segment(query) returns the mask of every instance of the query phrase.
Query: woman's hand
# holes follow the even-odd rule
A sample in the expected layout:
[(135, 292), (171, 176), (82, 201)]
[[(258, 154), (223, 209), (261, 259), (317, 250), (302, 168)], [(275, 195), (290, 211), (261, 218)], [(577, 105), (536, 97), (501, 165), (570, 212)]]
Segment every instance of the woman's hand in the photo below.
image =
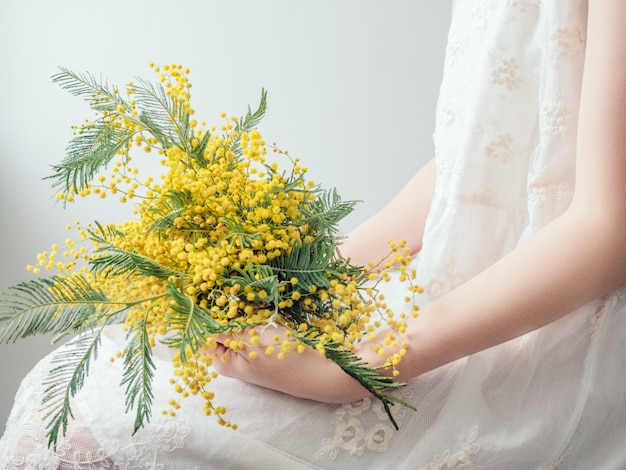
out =
[[(286, 329), (279, 326), (262, 326), (243, 332), (238, 336), (221, 336), (217, 338), (217, 357), (213, 360), (214, 367), (219, 374), (238, 379), (298, 397), (328, 403), (347, 403), (367, 397), (370, 393), (336, 364), (312, 348), (306, 347), (300, 352), (294, 349), (279, 357), (282, 342), (285, 338)], [(231, 339), (236, 339), (236, 347), (227, 347)], [(272, 354), (266, 354), (267, 347), (275, 349)], [(256, 337), (253, 341), (250, 337)]]
[[(280, 344), (276, 346), (275, 336), (284, 336), (285, 329), (278, 326), (260, 326), (243, 333), (239, 339), (246, 345), (242, 349), (227, 347), (231, 336), (225, 335), (218, 338), (217, 357), (213, 362), (215, 370), (220, 374), (303, 398), (330, 403), (347, 403), (367, 397), (369, 392), (332, 361), (327, 359), (315, 350), (307, 346), (302, 352), (291, 351), (279, 359)], [(389, 252), (388, 240), (406, 240), (413, 253), (419, 251), (426, 218), (434, 191), (435, 175), (435, 163), (433, 159), (420, 170), (385, 208), (352, 232), (342, 244), (341, 249), (342, 254), (356, 264), (366, 265), (369, 261), (380, 259)], [(373, 367), (385, 361), (378, 356), (369, 343), (360, 343), (354, 352)], [(276, 351), (270, 355), (265, 353), (267, 346), (275, 346)], [(253, 345), (250, 341), (250, 333), (258, 338), (258, 343)], [(411, 217), (406, 217), (407, 208), (411, 213)]]

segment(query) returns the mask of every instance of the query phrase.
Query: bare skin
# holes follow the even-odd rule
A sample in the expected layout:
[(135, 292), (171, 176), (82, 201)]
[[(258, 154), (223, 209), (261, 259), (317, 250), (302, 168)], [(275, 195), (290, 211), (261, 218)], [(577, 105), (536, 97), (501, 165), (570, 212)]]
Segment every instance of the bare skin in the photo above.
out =
[[(504, 342), (551, 323), (586, 303), (626, 284), (626, 34), (622, 26), (626, 23), (626, 3), (621, 0), (590, 0), (587, 45), (578, 128), (575, 195), (569, 208), (559, 217), (484, 271), (423, 309), (419, 317), (411, 321), (403, 339), (408, 345), (408, 352), (402, 362), (400, 380), (406, 380), (456, 360)], [(255, 359), (249, 359), (245, 350), (236, 353), (221, 347), (228, 360), (224, 363), (215, 361), (219, 373), (299, 397), (330, 403), (347, 403), (367, 396), (367, 392), (333, 363), (312, 350), (299, 354), (289, 354), (281, 361), (262, 355)], [(364, 262), (387, 250), (386, 240), (405, 238), (410, 233), (409, 246), (415, 251), (420, 250), (425, 221), (434, 186), (434, 162), (423, 168), (387, 207), (352, 233), (342, 251), (357, 262)], [(369, 343), (362, 343), (356, 351), (373, 366), (381, 362)], [(415, 211), (419, 215), (407, 223), (406, 210), (413, 201), (424, 201)], [(262, 342), (272, 343), (273, 331), (263, 335)]]

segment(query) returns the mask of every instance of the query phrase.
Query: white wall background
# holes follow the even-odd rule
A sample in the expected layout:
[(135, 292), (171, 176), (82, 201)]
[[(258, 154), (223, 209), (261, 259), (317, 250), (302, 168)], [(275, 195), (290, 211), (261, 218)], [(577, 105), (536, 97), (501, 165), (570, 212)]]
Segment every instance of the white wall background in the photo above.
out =
[[(50, 77), (60, 66), (104, 76), (121, 85), (137, 76), (152, 78), (148, 63), (180, 63), (192, 69), (193, 101), (199, 118), (217, 123), (221, 110), (236, 115), (244, 113), (248, 104), (257, 105), (262, 86), (269, 91), (269, 111), (260, 129), (268, 141), (274, 140), (310, 167), (311, 177), (326, 186), (335, 186), (344, 198), (364, 201), (346, 222), (346, 231), (379, 209), (433, 153), (431, 138), (450, 9), (450, 0), (280, 0), (254, 1), (182, 0), (178, 1), (146, 0), (97, 2), (81, 0), (22, 0), (0, 2), (0, 265), (0, 290), (30, 277), (24, 266), (33, 262), (36, 254), (67, 238), (66, 225), (75, 221), (118, 221), (128, 213), (112, 200), (86, 199), (65, 210), (55, 204), (49, 183), (41, 178), (49, 174), (48, 164), (60, 161), (71, 134), (70, 126), (91, 115), (85, 104), (51, 82)], [(0, 346), (0, 433), (5, 425), (20, 378), (50, 349), (49, 338), (36, 338)]]

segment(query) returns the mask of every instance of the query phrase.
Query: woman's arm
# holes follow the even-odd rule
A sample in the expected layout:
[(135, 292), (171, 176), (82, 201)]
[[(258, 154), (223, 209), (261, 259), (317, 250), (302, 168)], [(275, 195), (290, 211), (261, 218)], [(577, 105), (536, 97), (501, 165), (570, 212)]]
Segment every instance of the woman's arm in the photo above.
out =
[[(425, 308), (417, 319), (412, 320), (404, 339), (408, 342), (408, 352), (400, 366), (400, 379), (407, 379), (460, 358), (512, 339), (556, 320), (589, 301), (626, 284), (626, 29), (626, 3), (622, 0), (590, 0), (586, 58), (578, 128), (576, 187), (574, 199), (566, 212), (492, 266)], [(301, 397), (328, 402), (349, 402), (367, 395), (363, 389), (331, 363), (311, 350), (303, 356), (293, 354), (289, 364), (270, 360), (250, 361), (241, 355), (232, 358), (222, 373)], [(364, 342), (359, 353), (374, 366), (382, 360)]]
[(421, 248), (425, 224), (434, 191), (435, 181), (435, 163), (434, 158), (420, 169), (396, 196), (381, 210), (351, 232), (341, 246), (343, 256), (350, 258), (353, 264), (365, 266), (369, 261), (377, 262), (389, 253), (389, 241), (399, 242), (404, 239), (413, 253), (418, 252)]
[(552, 322), (590, 301), (626, 284), (626, 29), (626, 2), (619, 0), (591, 0), (589, 4), (588, 37), (578, 129), (575, 196), (568, 210), (561, 216), (488, 269), (427, 307), (419, 318), (411, 324), (406, 338), (411, 349), (401, 367), (402, 377), (408, 378), (521, 335)]
[[(367, 396), (368, 392), (344, 372), (333, 362), (324, 358), (316, 351), (308, 348), (301, 354), (294, 353), (288, 354), (280, 361), (272, 356), (259, 355), (256, 359), (250, 359), (246, 350), (236, 352), (221, 346), (218, 349), (218, 355), (224, 357), (225, 361), (214, 361), (214, 367), (220, 374), (237, 378), (303, 398), (336, 403), (353, 401)], [(364, 265), (371, 261), (377, 262), (389, 253), (388, 240), (398, 241), (405, 239), (412, 252), (420, 251), (426, 221), (435, 186), (435, 163), (434, 158), (418, 171), (399, 193), (379, 212), (351, 232), (341, 247), (342, 254), (352, 260), (353, 264)], [(278, 327), (267, 327), (258, 329), (261, 340), (257, 347), (261, 347), (274, 344), (274, 336), (284, 331)], [(370, 346), (368, 353), (373, 351)]]

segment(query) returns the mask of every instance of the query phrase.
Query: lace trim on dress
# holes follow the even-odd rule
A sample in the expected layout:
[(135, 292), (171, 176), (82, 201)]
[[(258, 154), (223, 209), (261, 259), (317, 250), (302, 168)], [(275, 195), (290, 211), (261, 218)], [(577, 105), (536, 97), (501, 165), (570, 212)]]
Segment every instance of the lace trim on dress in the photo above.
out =
[(470, 457), (478, 452), (479, 448), (476, 442), (478, 434), (478, 426), (474, 426), (471, 430), (468, 436), (460, 440), (459, 450), (453, 453), (449, 448), (444, 453), (435, 456), (432, 462), (419, 468), (419, 470), (468, 470), (477, 468)]
[(6, 456), (6, 460), (2, 463), (7, 470), (66, 470), (73, 469), (96, 470), (113, 470), (118, 468), (110, 459), (105, 451), (101, 448), (88, 429), (83, 426), (72, 426), (66, 435), (58, 441), (56, 449), (48, 447), (45, 430), (41, 426), (33, 425), (24, 428), (24, 433), (20, 437), (14, 451)]
[[(374, 398), (368, 398), (338, 407), (333, 421), (336, 425), (335, 432), (332, 439), (324, 440), (322, 448), (317, 455), (317, 459), (328, 458), (332, 460), (336, 459), (340, 452), (346, 452), (350, 455), (361, 456), (367, 451), (381, 453), (387, 450), (396, 432), (389, 418), (380, 401)], [(407, 411), (406, 407), (398, 406), (394, 411), (393, 415), (399, 427)], [(400, 392), (402, 400), (409, 401), (412, 394), (410, 390), (404, 389)]]
[(191, 426), (189, 420), (192, 412), (178, 412), (175, 417), (165, 416), (160, 416), (151, 420), (150, 431), (145, 433), (139, 432), (128, 441), (108, 440), (104, 444), (107, 449), (111, 449), (111, 453), (116, 456), (116, 461), (120, 469), (133, 469), (167, 470), (163, 460), (162, 453), (166, 452), (170, 453), (185, 447), (185, 438), (191, 433)]

